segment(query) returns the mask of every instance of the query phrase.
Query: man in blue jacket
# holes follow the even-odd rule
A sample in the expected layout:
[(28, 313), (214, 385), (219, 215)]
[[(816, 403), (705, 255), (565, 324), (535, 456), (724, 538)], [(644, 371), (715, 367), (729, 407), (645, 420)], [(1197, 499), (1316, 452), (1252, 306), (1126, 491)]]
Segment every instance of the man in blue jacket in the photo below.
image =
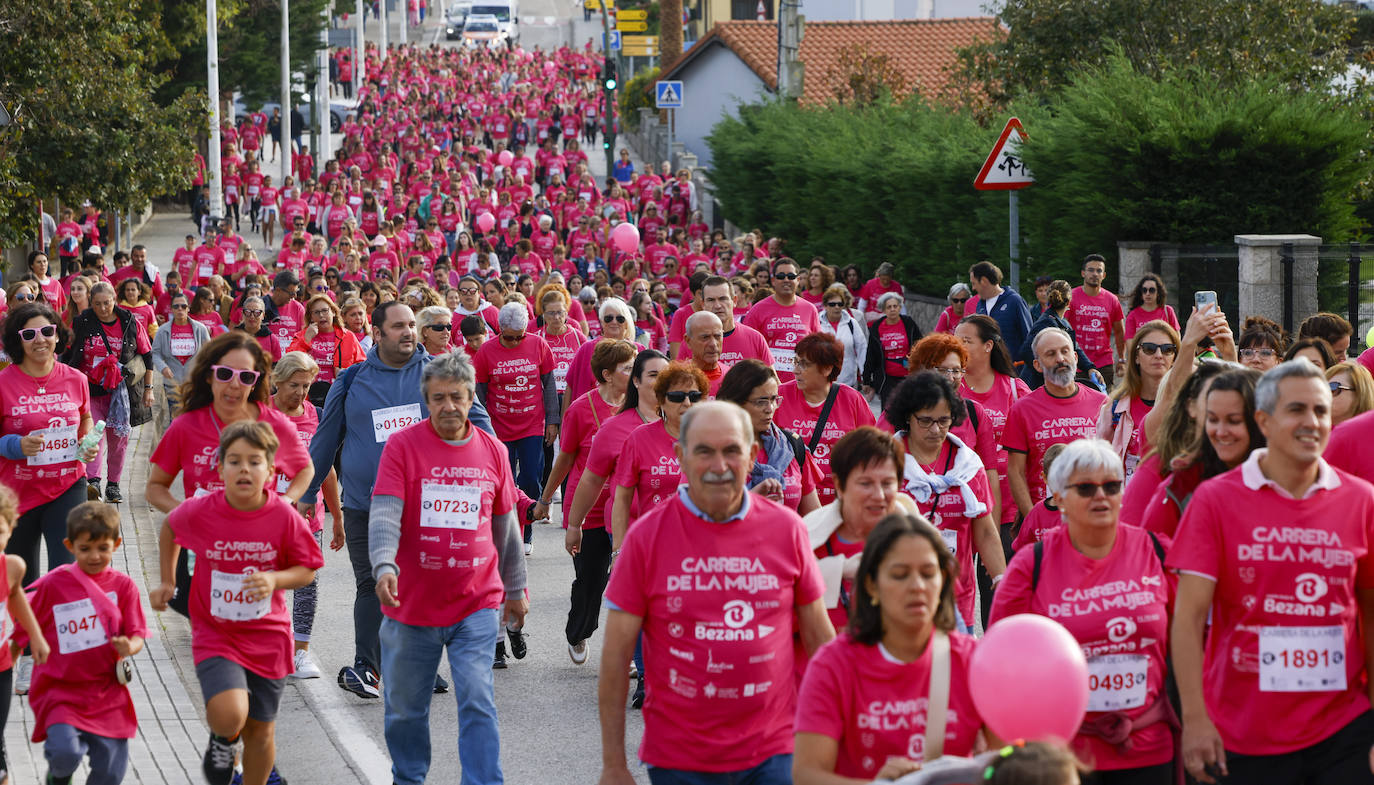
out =
[(1032, 324), (1029, 308), (1017, 291), (1001, 287), (1002, 275), (1001, 269), (989, 261), (982, 261), (972, 266), (969, 273), (971, 286), (978, 297), (976, 312), (990, 316), (998, 323), (1004, 344), (1014, 357), (1018, 357)]
[[(390, 434), (429, 417), (421, 390), (422, 369), (433, 359), (420, 345), (413, 311), (398, 300), (379, 304), (372, 314), (374, 346), (363, 361), (345, 370), (330, 388), (310, 451), (313, 464), (327, 476), (341, 450), (344, 458), (339, 467), (347, 548), (355, 576), (356, 592), (354, 604), (355, 664), (341, 668), (338, 677), (339, 686), (362, 697), (379, 698), (380, 626), (382, 618), (369, 553), (369, 514), (372, 492), (383, 447)], [(312, 482), (297, 507), (309, 520), (322, 481)], [(467, 419), (478, 427), (492, 433), (489, 416), (480, 403), (475, 400)]]

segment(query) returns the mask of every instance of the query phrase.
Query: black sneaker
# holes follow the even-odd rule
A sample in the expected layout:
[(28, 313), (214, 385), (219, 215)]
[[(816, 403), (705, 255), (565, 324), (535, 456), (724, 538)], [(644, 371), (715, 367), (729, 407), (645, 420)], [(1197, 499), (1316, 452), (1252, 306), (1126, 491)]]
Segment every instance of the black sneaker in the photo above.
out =
[(636, 686), (631, 699), (631, 708), (639, 710), (643, 706), (645, 698), (645, 688), (643, 675), (636, 677)]
[(44, 781), (45, 785), (70, 785), (74, 775), (68, 775), (64, 777), (58, 777), (49, 772), (48, 772)]
[(436, 674), (433, 690), (433, 694), (445, 694), (449, 692), (450, 686), (446, 679), (440, 674)]
[(498, 641), (494, 658), (493, 669), (505, 669), (508, 667), (507, 663), (505, 641)]
[(238, 749), (238, 739), (230, 740), (212, 733), (203, 758), (203, 772), (209, 785), (230, 785), (233, 778)]
[(97, 477), (90, 477), (88, 481), (87, 495), (88, 501), (100, 501), (101, 497), (101, 480)]
[(380, 698), (380, 681), (376, 672), (367, 664), (359, 660), (351, 667), (344, 666), (338, 674), (337, 681), (339, 687), (363, 698)]
[(506, 633), (510, 643), (510, 650), (515, 659), (520, 660), (524, 659), (527, 654), (527, 649), (526, 636), (522, 630), (514, 630), (507, 628)]
[[(274, 765), (269, 774), (267, 785), (287, 785), (287, 781), (279, 773)], [(231, 785), (242, 785), (242, 773), (236, 771), (233, 778)]]
[(111, 481), (106, 484), (104, 498), (107, 503), (117, 504), (123, 501), (123, 498), (118, 483)]

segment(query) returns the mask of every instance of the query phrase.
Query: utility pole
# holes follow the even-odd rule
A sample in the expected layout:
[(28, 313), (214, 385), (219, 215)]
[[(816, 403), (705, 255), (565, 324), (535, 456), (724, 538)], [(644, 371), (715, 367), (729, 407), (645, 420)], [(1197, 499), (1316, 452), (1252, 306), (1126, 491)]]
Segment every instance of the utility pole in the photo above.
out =
[(222, 218), (225, 213), (221, 176), (221, 114), (217, 36), (217, 0), (206, 0), (207, 52), (207, 91), (211, 107), (211, 124), (208, 147), (207, 182), (210, 188), (210, 213), (212, 217)]
[(381, 60), (383, 63), (387, 59), (389, 47), (389, 18), (387, 6), (389, 0), (379, 0), (381, 28), (381, 36), (380, 40), (381, 54)]
[(397, 0), (398, 6), (398, 11), (401, 15), (399, 42), (401, 46), (405, 46), (408, 41), (408, 29), (409, 23), (408, 0)]
[(777, 0), (777, 29), (778, 51), (777, 59), (778, 95), (791, 99), (799, 98), (802, 93), (802, 63), (798, 60), (804, 20), (798, 13), (800, 5), (799, 0)]
[(322, 173), (324, 164), (332, 155), (332, 113), (330, 109), (330, 58), (329, 39), (331, 15), (328, 6), (322, 12), (324, 23), (321, 32), (321, 46), (318, 54), (317, 97), (314, 115), (315, 127), (319, 129), (318, 140), (313, 149), (315, 158), (318, 163), (318, 168)]
[[(357, 100), (361, 87), (361, 79), (363, 70), (365, 66), (365, 43), (364, 0), (356, 0), (356, 41), (351, 60), (353, 64), (353, 89), (352, 94), (354, 99)], [(319, 165), (323, 166), (324, 162), (322, 158)]]
[(291, 79), (289, 59), (289, 0), (281, 0), (280, 64), (281, 78), (280, 144), (282, 151), (281, 178), (278, 182), (279, 187), (291, 173), (291, 138)]

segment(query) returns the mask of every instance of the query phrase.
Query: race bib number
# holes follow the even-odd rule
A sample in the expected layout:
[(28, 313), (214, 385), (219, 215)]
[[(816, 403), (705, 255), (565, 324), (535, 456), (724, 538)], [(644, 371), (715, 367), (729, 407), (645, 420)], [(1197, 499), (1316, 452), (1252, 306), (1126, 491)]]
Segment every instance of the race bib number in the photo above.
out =
[(1344, 691), (1347, 687), (1346, 673), (1344, 628), (1340, 625), (1319, 627), (1261, 627), (1259, 641), (1260, 661), (1259, 688), (1265, 692), (1311, 692)]
[(794, 349), (788, 349), (772, 348), (771, 353), (774, 361), (773, 366), (776, 371), (787, 372), (794, 372), (796, 353)]
[(195, 340), (193, 336), (173, 336), (170, 341), (172, 356), (179, 357), (188, 357), (195, 354)]
[(5, 645), (12, 636), (13, 630), (12, 618), (8, 611), (7, 606), (0, 606), (0, 645)]
[(93, 601), (88, 597), (72, 602), (57, 604), (53, 607), (54, 620), (58, 634), (59, 650), (61, 654), (70, 654), (94, 648), (107, 642), (106, 631), (96, 612)]
[(422, 485), (422, 501), (420, 523), (421, 527), (472, 530), (478, 529), (481, 506), (481, 490), (478, 486), (426, 481)]
[(415, 403), (372, 410), (372, 417), (376, 443), (385, 443), (393, 433), (421, 421), (422, 417), (419, 403)]
[(248, 621), (262, 618), (270, 611), (271, 595), (259, 600), (253, 599), (243, 585), (246, 574), (240, 573), (228, 573), (215, 570), (211, 574), (211, 612), (214, 617), (230, 621)]
[(31, 466), (43, 466), (68, 462), (76, 460), (78, 443), (77, 428), (75, 424), (56, 428), (48, 428), (43, 431), (42, 444), (38, 453), (27, 458), (27, 464)]
[(566, 391), (567, 387), (567, 381), (568, 365), (558, 365), (554, 367), (553, 376), (555, 383), (556, 391), (562, 393)]
[(279, 494), (285, 494), (289, 487), (291, 482), (291, 478), (281, 473), (277, 473), (276, 492)]
[(1090, 695), (1087, 710), (1104, 712), (1138, 708), (1145, 704), (1147, 692), (1148, 670), (1148, 658), (1144, 655), (1134, 654), (1116, 654), (1091, 658), (1088, 662)]
[(203, 264), (198, 267), (198, 276), (202, 279), (207, 279), (213, 276), (213, 269), (212, 265), (207, 264)]
[(940, 529), (939, 532), (947, 548), (951, 554), (957, 555), (958, 539), (959, 532), (955, 530)]

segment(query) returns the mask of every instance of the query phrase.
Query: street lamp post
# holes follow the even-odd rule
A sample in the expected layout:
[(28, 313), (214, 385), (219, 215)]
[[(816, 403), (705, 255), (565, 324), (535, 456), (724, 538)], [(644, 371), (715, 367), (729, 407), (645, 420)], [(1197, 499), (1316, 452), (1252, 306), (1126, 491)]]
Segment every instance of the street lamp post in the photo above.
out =
[(207, 88), (211, 109), (211, 119), (208, 149), (209, 154), (207, 180), (210, 190), (210, 215), (214, 217), (223, 217), (225, 211), (221, 177), (221, 115), (217, 37), (217, 0), (206, 0), (207, 54)]
[(285, 182), (285, 178), (290, 175), (292, 154), (291, 141), (291, 78), (289, 60), (289, 0), (281, 0), (281, 23), (280, 44), (281, 76), (280, 146), (282, 150), (281, 179), (279, 185)]
[(616, 86), (615, 69), (610, 50), (609, 25), (609, 16), (605, 0), (599, 0), (603, 21), (603, 89), (604, 101), (603, 124), (603, 145), (605, 152), (607, 177), (612, 176), (614, 165), (614, 147), (615, 143), (614, 120), (614, 94)]

